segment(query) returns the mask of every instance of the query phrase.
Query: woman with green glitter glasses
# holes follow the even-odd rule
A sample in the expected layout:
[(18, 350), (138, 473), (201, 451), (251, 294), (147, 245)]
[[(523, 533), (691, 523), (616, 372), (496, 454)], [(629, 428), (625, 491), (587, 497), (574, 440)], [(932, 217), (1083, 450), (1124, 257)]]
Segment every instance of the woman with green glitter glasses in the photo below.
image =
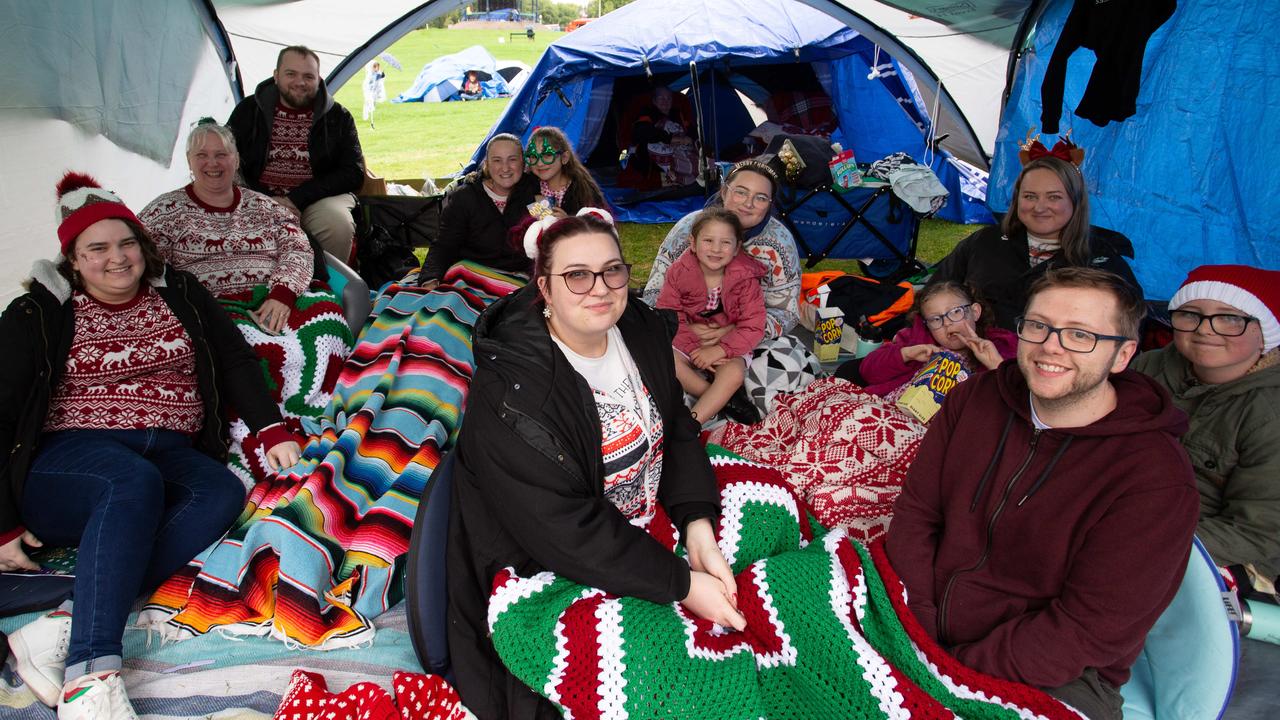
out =
[(541, 198), (546, 199), (553, 209), (552, 213), (561, 218), (576, 214), (582, 207), (608, 207), (599, 187), (575, 153), (566, 135), (558, 127), (544, 126), (534, 130), (525, 149), (524, 158), (526, 167), (539, 181)]

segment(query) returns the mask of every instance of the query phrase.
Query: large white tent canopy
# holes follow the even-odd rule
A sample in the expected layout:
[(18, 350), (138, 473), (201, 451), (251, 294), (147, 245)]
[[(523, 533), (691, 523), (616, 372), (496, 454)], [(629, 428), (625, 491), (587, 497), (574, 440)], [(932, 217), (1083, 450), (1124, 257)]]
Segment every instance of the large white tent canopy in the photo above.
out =
[[(466, 0), (372, 0), (355, 4), (346, 0), (120, 0), (110, 3), (81, 0), (35, 3), (24, 0), (0, 0), (0, 62), (12, 71), (0, 79), (0, 143), (6, 160), (0, 171), (0, 208), (6, 219), (0, 238), (0, 300), (15, 297), (33, 259), (54, 253), (53, 187), (64, 170), (74, 168), (94, 174), (136, 208), (188, 179), (181, 144), (191, 123), (204, 115), (224, 119), (242, 95), (271, 73), (280, 47), (302, 43), (317, 50), (331, 89), (339, 86), (405, 33), (464, 4)], [(929, 107), (936, 107), (938, 134), (954, 155), (985, 168), (993, 151), (1010, 53), (1027, 15), (1039, 4), (1030, 0), (970, 0), (954, 3), (857, 0), (805, 0), (877, 42), (913, 72)]]

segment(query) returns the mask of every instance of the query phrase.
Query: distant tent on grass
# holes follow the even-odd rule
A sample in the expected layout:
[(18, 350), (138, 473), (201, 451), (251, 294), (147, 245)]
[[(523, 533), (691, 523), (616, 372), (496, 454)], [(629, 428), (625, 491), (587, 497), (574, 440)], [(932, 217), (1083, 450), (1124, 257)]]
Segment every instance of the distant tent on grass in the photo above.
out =
[(424, 66), (409, 89), (393, 99), (393, 103), (416, 102), (442, 102), (459, 99), (458, 94), (464, 83), (468, 72), (475, 71), (481, 82), (483, 99), (508, 96), (511, 92), (506, 80), (499, 72), (498, 63), (483, 46), (475, 45), (453, 54), (443, 56), (431, 61)]

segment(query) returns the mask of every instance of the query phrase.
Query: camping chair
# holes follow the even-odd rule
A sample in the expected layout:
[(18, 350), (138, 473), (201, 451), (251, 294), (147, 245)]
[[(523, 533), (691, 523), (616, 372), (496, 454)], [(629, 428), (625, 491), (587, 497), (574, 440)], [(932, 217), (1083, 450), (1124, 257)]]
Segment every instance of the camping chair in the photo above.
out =
[(808, 190), (787, 188), (779, 194), (777, 205), (779, 218), (792, 233), (799, 249), (806, 259), (806, 267), (811, 269), (824, 259), (857, 259), (865, 275), (894, 283), (923, 269), (916, 257), (920, 217), (894, 194), (887, 183), (869, 182), (843, 192), (836, 192), (829, 183)]
[(447, 613), (448, 597), (446, 575), (446, 554), (451, 503), (451, 490), (453, 479), (454, 455), (451, 451), (443, 457), (432, 473), (420, 499), (414, 522), (408, 553), (405, 583), (408, 628), (417, 658), (424, 671), (445, 677), (449, 682), (453, 682), (447, 635)]
[(1228, 616), (1222, 601), (1226, 588), (1215, 564), (1199, 540), (1194, 539), (1186, 572), (1175, 597), (1148, 634), (1142, 651), (1131, 669), (1131, 679), (1120, 689), (1124, 698), (1123, 715), (1128, 720), (1210, 720), (1222, 717), (1231, 698), (1240, 654), (1240, 642), (1235, 624)]
[(325, 250), (324, 257), (327, 270), (327, 281), (334, 293), (340, 298), (345, 320), (351, 330), (353, 337), (358, 337), (372, 310), (372, 303), (368, 285), (354, 270)]

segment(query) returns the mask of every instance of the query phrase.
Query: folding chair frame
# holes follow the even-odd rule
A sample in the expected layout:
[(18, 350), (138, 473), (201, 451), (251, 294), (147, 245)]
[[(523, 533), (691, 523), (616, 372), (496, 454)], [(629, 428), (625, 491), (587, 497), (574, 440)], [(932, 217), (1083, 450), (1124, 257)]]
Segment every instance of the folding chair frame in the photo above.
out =
[[(842, 239), (859, 223), (891, 253), (891, 259), (897, 263), (888, 272), (860, 259), (859, 264), (866, 275), (893, 282), (911, 275), (923, 269), (916, 256), (920, 223), (920, 218), (908, 207), (894, 196), (889, 185), (879, 187), (856, 207), (839, 192), (835, 192), (830, 185), (821, 185), (808, 191), (795, 201), (779, 203), (779, 218), (793, 234), (798, 246), (806, 256), (806, 268), (811, 269), (828, 257)], [(830, 194), (850, 215), (840, 229), (825, 246), (816, 251), (805, 239), (793, 220), (793, 214), (807, 203), (824, 193)], [(876, 227), (864, 217), (868, 209), (886, 194), (890, 203), (890, 213), (910, 213), (904, 220), (913, 223), (906, 253), (899, 249)], [(791, 197), (796, 197), (793, 190)]]

